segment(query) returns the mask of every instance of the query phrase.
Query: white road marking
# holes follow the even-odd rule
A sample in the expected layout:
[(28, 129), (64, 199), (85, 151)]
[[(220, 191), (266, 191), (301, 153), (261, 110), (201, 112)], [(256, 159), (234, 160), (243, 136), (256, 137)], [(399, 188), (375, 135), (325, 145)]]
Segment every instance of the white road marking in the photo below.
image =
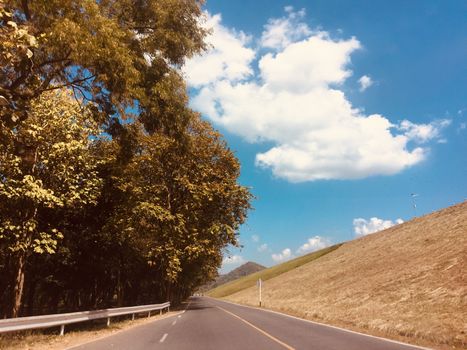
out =
[(174, 322), (173, 320), (172, 326), (174, 326), (176, 324), (177, 320), (175, 320)]
[(160, 343), (163, 343), (167, 337), (168, 335), (169, 334), (165, 333), (160, 340)]
[(432, 349), (416, 345), (398, 341), (386, 338), (375, 336), (350, 330), (343, 328), (322, 323), (301, 318), (283, 313), (276, 311), (245, 305), (240, 304), (224, 300), (221, 300), (207, 296), (204, 298), (209, 298), (217, 301), (226, 303), (246, 308), (254, 309), (260, 311), (267, 312), (291, 318), (313, 324), (335, 329), (338, 330), (363, 336), (377, 339), (410, 347), (423, 350), (432, 350)]
[(178, 318), (181, 318), (181, 315), (178, 315)]
[[(127, 328), (116, 331), (117, 332), (107, 334), (100, 337), (99, 337), (73, 345), (63, 349), (66, 350), (71, 350), (103, 339), (108, 338), (116, 334), (128, 332), (132, 330), (136, 327), (142, 326), (145, 324), (139, 324), (141, 325), (131, 326)], [(156, 318), (149, 322), (153, 323), (157, 322), (166, 318), (178, 316), (179, 314), (180, 313), (176, 313), (170, 314), (170, 313), (158, 318)]]

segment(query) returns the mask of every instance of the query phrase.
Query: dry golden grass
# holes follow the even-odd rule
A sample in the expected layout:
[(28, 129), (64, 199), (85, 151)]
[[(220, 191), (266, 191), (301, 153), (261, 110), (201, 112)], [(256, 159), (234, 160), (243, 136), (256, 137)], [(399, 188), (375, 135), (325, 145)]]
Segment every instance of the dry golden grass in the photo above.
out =
[(217, 287), (205, 293), (209, 296), (217, 298), (226, 296), (237, 292), (252, 286), (255, 286), (259, 278), (261, 278), (263, 282), (268, 280), (312, 261), (318, 259), (327, 254), (340, 247), (341, 243), (312, 253), (310, 253), (280, 264), (237, 279)]
[[(434, 346), (440, 348), (467, 348), (467, 201), (437, 212), (344, 244), (338, 249), (316, 260), (267, 281), (263, 286), (263, 301), (265, 306), (313, 320), (359, 330), (365, 332), (400, 339), (404, 337), (416, 343)], [(225, 298), (232, 301), (252, 305), (257, 303), (257, 287), (251, 287)]]
[(177, 311), (172, 311), (163, 315), (153, 316), (149, 318), (145, 317), (132, 321), (128, 319), (119, 321), (112, 320), (110, 327), (105, 326), (105, 319), (98, 323), (85, 322), (75, 325), (83, 325), (80, 327), (67, 326), (75, 329), (65, 332), (64, 336), (58, 336), (57, 326), (51, 331), (25, 331), (13, 333), (0, 334), (0, 350), (61, 350), (70, 348), (94, 340), (114, 334), (120, 331), (125, 330), (157, 320), (172, 316), (178, 313)]

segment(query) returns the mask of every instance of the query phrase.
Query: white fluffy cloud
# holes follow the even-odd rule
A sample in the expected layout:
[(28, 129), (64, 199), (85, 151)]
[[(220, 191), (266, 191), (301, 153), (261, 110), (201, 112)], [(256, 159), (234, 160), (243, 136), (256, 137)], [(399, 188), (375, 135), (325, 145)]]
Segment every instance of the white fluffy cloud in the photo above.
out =
[(259, 66), (262, 79), (265, 83), (262, 87), (277, 95), (282, 93), (287, 92), (296, 96), (302, 96), (318, 88), (328, 89), (330, 84), (341, 84), (351, 75), (351, 71), (345, 68), (350, 61), (350, 53), (361, 47), (359, 43), (354, 37), (348, 40), (333, 41), (326, 33), (321, 32), (299, 42), (292, 43), (278, 53), (268, 53), (261, 57), (259, 61)]
[(373, 80), (369, 76), (365, 75), (363, 75), (358, 81), (360, 85), (360, 89), (358, 89), (362, 92), (366, 90), (368, 88), (374, 84)]
[(286, 248), (281, 252), (277, 254), (272, 254), (272, 259), (276, 262), (280, 262), (285, 261), (291, 258), (292, 257), (291, 250), (288, 248)]
[(254, 242), (258, 242), (260, 241), (260, 237), (257, 235), (255, 234), (251, 236), (252, 241)]
[(286, 16), (281, 18), (275, 18), (269, 19), (267, 24), (264, 27), (261, 39), (261, 44), (263, 47), (275, 49), (283, 49), (293, 42), (301, 39), (311, 34), (312, 32), (308, 26), (300, 21), (304, 17), (306, 13), (304, 9), (297, 12), (294, 11), (292, 6), (285, 7)]
[(223, 79), (233, 82), (244, 79), (253, 74), (253, 71), (250, 65), (255, 56), (255, 51), (247, 47), (250, 38), (244, 32), (231, 30), (220, 24), (222, 18), (219, 14), (212, 16), (206, 13), (206, 20), (203, 26), (213, 30), (213, 34), (208, 37), (206, 42), (211, 48), (208, 53), (195, 57), (187, 62), (184, 68), (189, 85), (196, 87), (200, 87), (215, 81)]
[(394, 222), (390, 220), (386, 220), (380, 219), (376, 217), (373, 217), (368, 220), (361, 218), (357, 218), (353, 220), (354, 231), (356, 236), (359, 237), (367, 235), (376, 232), (389, 228), (395, 225), (400, 224), (404, 222), (401, 218), (398, 219)]
[(415, 124), (407, 120), (404, 120), (400, 123), (399, 128), (410, 140), (413, 140), (419, 143), (424, 143), (429, 141), (440, 137), (440, 131), (444, 128), (450, 125), (451, 121), (446, 119), (440, 119), (442, 120), (437, 120), (429, 124)]
[(239, 255), (234, 255), (230, 256), (224, 257), (223, 261), (223, 265), (231, 265), (244, 263), (245, 261), (243, 257)]
[(256, 166), (271, 169), (275, 176), (293, 182), (299, 182), (326, 179), (359, 179), (374, 175), (393, 175), (422, 161), (428, 153), (426, 142), (440, 137), (440, 131), (449, 121), (438, 121), (427, 124), (416, 124), (406, 120), (396, 125), (380, 114), (366, 115), (363, 110), (354, 107), (344, 94), (341, 87), (352, 74), (350, 67), (352, 53), (362, 46), (356, 38), (334, 39), (326, 31), (313, 31), (303, 21), (304, 11), (295, 12), (288, 6), (285, 17), (269, 20), (264, 29), (259, 48), (253, 50), (248, 35), (222, 26), (220, 15), (208, 16), (207, 24), (214, 29), (210, 41), (216, 47), (204, 55), (188, 62), (185, 71), (189, 84), (196, 89), (191, 106), (218, 125), (250, 142), (273, 144), (270, 148), (256, 155)]
[(315, 236), (313, 237), (308, 239), (306, 243), (305, 243), (297, 250), (297, 254), (304, 254), (306, 253), (315, 251), (328, 247), (331, 243), (329, 240), (323, 237), (319, 236)]
[(265, 244), (261, 244), (257, 249), (258, 252), (264, 252), (268, 250), (268, 244), (264, 243)]

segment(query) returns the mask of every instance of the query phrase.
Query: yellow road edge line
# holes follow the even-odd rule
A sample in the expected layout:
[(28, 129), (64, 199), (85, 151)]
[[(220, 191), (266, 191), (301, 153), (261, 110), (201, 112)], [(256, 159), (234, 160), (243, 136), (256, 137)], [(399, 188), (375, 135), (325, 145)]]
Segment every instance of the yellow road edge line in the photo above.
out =
[(216, 307), (229, 314), (239, 319), (248, 325), (264, 335), (276, 342), (284, 347), (289, 350), (295, 350), (294, 348), (276, 338), (270, 334), (256, 326), (237, 315), (219, 306), (216, 306)]

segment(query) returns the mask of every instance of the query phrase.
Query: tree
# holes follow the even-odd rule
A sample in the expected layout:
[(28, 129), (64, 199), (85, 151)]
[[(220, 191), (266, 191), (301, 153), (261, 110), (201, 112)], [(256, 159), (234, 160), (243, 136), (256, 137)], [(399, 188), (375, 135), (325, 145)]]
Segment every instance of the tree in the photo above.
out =
[(92, 138), (99, 134), (99, 128), (89, 112), (78, 104), (69, 91), (60, 89), (45, 93), (31, 103), (31, 112), (29, 118), (22, 121), (13, 129), (6, 128), (0, 121), (0, 129), (5, 137), (0, 145), (0, 242), (2, 249), (8, 251), (6, 258), (14, 272), (10, 286), (12, 297), (10, 308), (10, 316), (17, 317), (23, 292), (25, 263), (31, 254), (54, 254), (58, 241), (64, 237), (59, 229), (40, 217), (60, 208), (74, 208), (95, 203), (100, 192), (101, 182), (96, 170), (99, 160), (92, 155), (91, 148), (93, 142)]
[[(246, 218), (246, 214), (250, 206), (251, 195), (248, 189), (237, 183), (240, 169), (238, 161), (222, 139), (220, 134), (212, 129), (209, 123), (202, 121), (197, 114), (192, 113), (186, 131), (188, 143), (181, 147), (177, 140), (161, 133), (147, 134), (143, 130), (139, 130), (137, 151), (120, 179), (119, 186), (128, 199), (125, 209), (120, 211), (123, 216), (115, 217), (129, 234), (135, 235), (144, 241), (144, 255), (148, 263), (159, 275), (164, 282), (162, 286), (166, 291), (167, 297), (172, 298), (173, 286), (183, 287), (188, 291), (200, 281), (195, 278), (196, 270), (206, 272), (209, 266), (216, 268), (221, 264), (221, 250), (230, 244), (237, 245), (237, 230)], [(192, 285), (180, 276), (184, 274), (192, 277)]]
[(182, 143), (175, 137), (159, 132), (148, 134), (138, 122), (122, 125), (117, 137), (110, 139), (101, 138), (96, 144), (94, 150), (95, 156), (105, 161), (99, 167), (104, 186), (97, 205), (66, 215), (60, 215), (65, 237), (57, 254), (41, 260), (42, 269), (34, 270), (35, 275), (52, 283), (39, 282), (37, 297), (45, 302), (46, 310), (57, 312), (53, 305), (59, 302), (66, 307), (63, 311), (67, 311), (157, 302), (169, 299), (175, 303), (181, 300), (215, 274), (222, 261), (222, 250), (229, 244), (237, 244), (237, 231), (240, 224), (245, 220), (251, 196), (248, 190), (237, 183), (240, 168), (238, 162), (221, 137), (211, 126), (192, 113)]
[[(215, 273), (222, 260), (222, 250), (229, 244), (237, 245), (237, 228), (245, 220), (252, 194), (238, 183), (240, 165), (221, 136), (189, 108), (185, 84), (179, 70), (185, 59), (203, 50), (206, 31), (200, 24), (202, 20), (201, 0), (0, 0), (0, 269), (7, 278), (0, 279), (0, 300), (11, 299), (9, 315), (17, 316), (24, 293), (28, 310), (33, 311), (33, 304), (53, 312), (155, 301), (169, 297), (173, 302), (181, 299)], [(35, 276), (24, 284), (24, 276), (29, 273)]]
[(125, 0), (37, 0), (0, 0), (0, 58), (2, 64), (0, 68), (0, 117), (7, 125), (14, 125), (28, 116), (29, 101), (44, 92), (62, 87), (70, 87), (79, 98), (94, 102), (95, 117), (102, 122), (114, 117), (125, 117), (129, 107), (136, 111), (148, 130), (162, 129), (166, 132), (176, 132), (182, 120), (187, 100), (184, 83), (176, 67), (182, 65), (185, 58), (203, 50), (205, 30), (199, 25), (201, 15), (201, 0), (147, 0), (143, 1)]
[[(13, 79), (17, 72), (26, 69), (33, 55), (32, 49), (37, 47), (37, 39), (29, 33), (29, 28), (25, 25), (18, 25), (12, 18), (13, 14), (5, 9), (2, 1), (0, 1), (0, 80), (2, 83), (2, 87), (6, 85), (11, 85)], [(20, 115), (25, 113), (26, 107), (26, 101), (18, 99), (14, 101), (7, 99), (8, 94), (4, 92), (0, 87), (0, 114), (3, 123), (10, 121), (10, 123), (15, 123), (20, 119)], [(6, 118), (7, 113), (10, 113), (9, 118)]]

